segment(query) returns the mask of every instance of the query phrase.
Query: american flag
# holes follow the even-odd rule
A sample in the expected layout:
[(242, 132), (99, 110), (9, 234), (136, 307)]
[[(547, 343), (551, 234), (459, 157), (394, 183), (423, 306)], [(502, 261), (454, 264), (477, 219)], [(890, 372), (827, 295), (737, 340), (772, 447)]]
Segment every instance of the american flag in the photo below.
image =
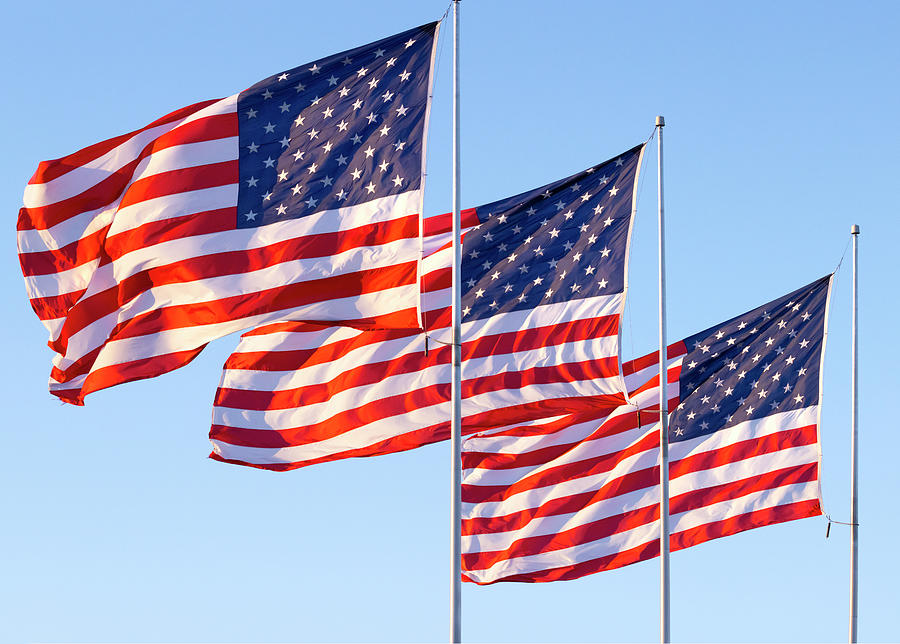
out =
[(126, 381), (155, 376), (188, 363), (210, 340), (283, 317), (358, 325), (418, 326), (418, 269), (427, 118), (438, 23), (433, 23), (273, 75), (241, 93), (177, 110), (139, 130), (91, 146), (60, 159), (41, 163), (26, 189), (17, 227), (19, 256), (31, 304), (50, 333), (49, 346), (56, 352), (50, 382), (51, 392), (67, 402), (83, 404), (85, 394)]
[[(821, 514), (819, 478), (820, 447), (818, 439), (820, 386), (829, 290), (831, 276), (668, 347), (668, 392), (670, 404), (670, 544), (673, 551), (748, 529)], [(466, 580), (480, 584), (508, 581), (539, 582), (570, 579), (656, 557), (659, 553), (659, 385), (656, 353), (624, 364), (630, 402), (602, 412), (561, 415), (472, 435), (463, 444), (463, 567)]]
[[(463, 212), (463, 416), (465, 432), (624, 401), (618, 355), (619, 319), (624, 301), (627, 251), (633, 217), (635, 193), (643, 146), (638, 146), (609, 161), (552, 184)], [(226, 364), (216, 397), (211, 437), (214, 459), (269, 469), (284, 470), (341, 458), (382, 454), (416, 447), (449, 437), (450, 331), (450, 218), (445, 215), (427, 219), (423, 310), (427, 332), (337, 329), (286, 320), (248, 332)]]

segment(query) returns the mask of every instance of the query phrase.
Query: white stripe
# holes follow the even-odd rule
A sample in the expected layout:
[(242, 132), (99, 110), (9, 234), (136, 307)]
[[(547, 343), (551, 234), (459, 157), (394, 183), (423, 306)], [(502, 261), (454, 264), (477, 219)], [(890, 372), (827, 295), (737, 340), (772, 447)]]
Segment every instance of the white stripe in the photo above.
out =
[[(464, 485), (481, 486), (510, 486), (525, 478), (560, 467), (622, 452), (643, 437), (647, 432), (641, 427), (611, 436), (604, 436), (590, 440), (586, 439), (573, 443), (565, 453), (551, 460), (538, 465), (528, 465), (517, 468), (494, 469), (489, 467), (483, 468), (468, 468), (464, 470), (463, 481)], [(489, 453), (501, 454), (506, 452), (499, 450), (484, 450)], [(595, 424), (594, 431), (599, 428)], [(470, 451), (468, 444), (466, 451)], [(608, 476), (602, 472), (601, 476)]]
[[(270, 323), (286, 315), (304, 316), (308, 319), (326, 319), (330, 315), (341, 315), (348, 319), (356, 319), (370, 316), (386, 311), (391, 302), (413, 298), (418, 293), (414, 285), (407, 285), (363, 295), (329, 300), (299, 307), (285, 311), (276, 311), (225, 322), (165, 330), (144, 336), (112, 340), (105, 344), (92, 370), (111, 365), (168, 354), (174, 352), (196, 349), (217, 338), (263, 323)], [(57, 357), (59, 368), (72, 362)], [(106, 324), (104, 317), (97, 324)]]
[(462, 338), (474, 338), (510, 330), (524, 330), (609, 315), (617, 314), (624, 297), (621, 292), (613, 295), (592, 297), (558, 303), (542, 305), (529, 309), (498, 314), (487, 318), (462, 323)]
[(658, 488), (651, 487), (589, 503), (576, 512), (534, 518), (521, 528), (504, 532), (495, 532), (463, 536), (463, 552), (469, 553), (497, 551), (509, 548), (517, 540), (529, 537), (557, 534), (583, 525), (645, 507), (657, 506), (659, 502)]
[(818, 480), (808, 482), (792, 484), (753, 493), (675, 515), (670, 515), (670, 527), (672, 535), (710, 523), (741, 515), (749, 512), (774, 508), (778, 506), (806, 500), (818, 500)]
[(818, 462), (818, 449), (814, 444), (783, 449), (773, 453), (768, 453), (726, 464), (713, 468), (687, 473), (670, 481), (670, 498), (697, 490), (704, 489), (763, 475), (767, 473), (790, 467), (797, 467)]
[(465, 575), (480, 583), (494, 581), (510, 575), (530, 573), (585, 562), (624, 551), (658, 539), (659, 529), (657, 520), (645, 525), (582, 545), (556, 550), (550, 552), (499, 561), (488, 569), (472, 571), (466, 570)]
[[(398, 436), (396, 419), (388, 417), (368, 424), (318, 442), (304, 445), (281, 448), (259, 448), (236, 446), (217, 440), (212, 440), (214, 452), (223, 457), (258, 464), (301, 463), (318, 458), (330, 456), (372, 445), (386, 439)], [(411, 429), (424, 428), (447, 420), (451, 405), (447, 402), (432, 406), (419, 408), (404, 414)]]
[[(449, 383), (450, 378), (449, 367), (441, 365), (413, 373), (386, 377), (374, 384), (367, 384), (335, 392), (321, 402), (304, 404), (298, 408), (261, 410), (247, 410), (216, 406), (213, 410), (213, 423), (240, 428), (277, 430), (311, 426), (326, 421), (347, 410), (355, 409), (390, 396), (403, 395), (434, 384)], [(433, 422), (441, 422), (439, 418)]]
[(146, 146), (162, 135), (186, 123), (218, 114), (224, 114), (236, 111), (237, 95), (233, 95), (210, 105), (183, 119), (142, 131), (98, 158), (71, 169), (70, 171), (45, 183), (28, 184), (23, 197), (24, 205), (28, 208), (41, 207), (62, 201), (80, 194), (101, 182), (114, 172), (135, 160)]

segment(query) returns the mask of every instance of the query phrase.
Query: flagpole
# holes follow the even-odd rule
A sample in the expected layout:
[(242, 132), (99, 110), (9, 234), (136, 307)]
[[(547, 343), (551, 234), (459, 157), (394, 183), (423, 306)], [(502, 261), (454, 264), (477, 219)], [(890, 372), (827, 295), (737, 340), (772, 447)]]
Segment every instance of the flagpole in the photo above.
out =
[(849, 642), (853, 644), (857, 641), (858, 611), (858, 506), (858, 446), (858, 326), (858, 239), (861, 228), (857, 225), (852, 225), (851, 232), (853, 243), (852, 311), (851, 334), (852, 338), (851, 351), (851, 514), (850, 518), (851, 528), (851, 560)]
[(451, 319), (452, 325), (451, 445), (452, 470), (451, 477), (452, 494), (451, 585), (451, 617), (450, 642), (456, 644), (461, 642), (461, 482), (462, 475), (461, 458), (461, 295), (461, 255), (460, 181), (459, 52), (459, 0), (453, 0), (453, 7), (453, 81), (452, 125), (453, 141), (452, 149), (453, 177), (452, 182), (453, 242), (452, 292), (453, 296)]
[(663, 129), (665, 121), (663, 116), (656, 116), (656, 123), (658, 138), (658, 198), (659, 258), (659, 338), (660, 444), (661, 448), (660, 473), (660, 642), (666, 644), (670, 641), (669, 518), (669, 479), (667, 383), (666, 297), (665, 274), (665, 240), (663, 182)]

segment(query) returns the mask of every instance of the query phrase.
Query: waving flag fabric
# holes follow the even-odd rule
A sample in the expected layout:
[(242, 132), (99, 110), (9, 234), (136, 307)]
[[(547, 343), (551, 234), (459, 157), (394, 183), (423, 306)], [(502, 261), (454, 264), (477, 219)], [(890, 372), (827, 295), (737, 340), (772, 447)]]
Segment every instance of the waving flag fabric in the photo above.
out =
[(437, 23), (431, 24), (276, 74), (238, 94), (180, 109), (134, 132), (94, 145), (60, 159), (41, 163), (27, 187), (18, 223), (19, 256), (32, 306), (50, 332), (50, 347), (56, 351), (50, 382), (51, 392), (68, 402), (82, 405), (85, 394), (129, 380), (155, 376), (186, 364), (213, 338), (283, 317), (367, 326), (416, 327), (424, 151)]
[[(639, 145), (618, 157), (567, 179), (463, 213), (465, 236), (463, 244), (463, 431), (465, 432), (624, 401), (618, 362), (618, 323), (624, 300), (627, 253), (634, 207), (635, 189), (643, 147)], [(368, 456), (408, 449), (449, 437), (450, 331), (450, 281), (449, 214), (427, 220), (426, 249), (441, 249), (425, 259), (424, 305), (428, 334), (412, 332), (334, 329), (286, 320), (248, 332), (226, 364), (216, 398), (212, 430), (213, 458), (234, 463), (281, 470), (352, 456)]]
[[(819, 479), (820, 448), (818, 438), (820, 388), (830, 276), (775, 301), (674, 344), (668, 350), (668, 390), (670, 405), (670, 543), (672, 551), (753, 528), (821, 514)], [(653, 354), (624, 365), (631, 402), (594, 414), (570, 414), (477, 434), (463, 441), (463, 564), (465, 579), (482, 585), (502, 581), (540, 582), (570, 579), (655, 557), (659, 554), (659, 391), (657, 355)]]

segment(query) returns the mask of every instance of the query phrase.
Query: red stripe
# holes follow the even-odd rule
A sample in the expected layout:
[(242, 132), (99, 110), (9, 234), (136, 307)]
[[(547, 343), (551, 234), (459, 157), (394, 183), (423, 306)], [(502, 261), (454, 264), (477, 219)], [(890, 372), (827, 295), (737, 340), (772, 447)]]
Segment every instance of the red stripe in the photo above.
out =
[(152, 199), (187, 192), (235, 184), (239, 182), (239, 165), (237, 160), (232, 160), (198, 166), (166, 171), (138, 179), (129, 185), (125, 191), (119, 209)]
[(348, 431), (373, 422), (447, 401), (449, 394), (449, 384), (425, 387), (410, 392), (387, 397), (351, 409), (341, 410), (325, 421), (316, 424), (287, 429), (249, 429), (214, 425), (210, 432), (210, 438), (236, 445), (261, 448), (276, 448), (307, 445), (340, 435)]
[(605, 358), (581, 362), (562, 363), (552, 366), (530, 368), (524, 371), (507, 371), (502, 373), (462, 380), (462, 397), (466, 398), (499, 391), (509, 391), (522, 389), (529, 386), (562, 383), (572, 383), (611, 378), (617, 375), (618, 365), (616, 358)]
[[(281, 371), (297, 371), (307, 367), (329, 363), (339, 360), (352, 351), (366, 346), (377, 345), (389, 341), (415, 338), (422, 333), (419, 329), (399, 329), (394, 330), (366, 332), (348, 339), (332, 342), (316, 348), (280, 351), (236, 352), (229, 356), (224, 366), (226, 370)], [(266, 333), (272, 333), (278, 331), (299, 331), (298, 326), (302, 324), (304, 331), (321, 331), (324, 326), (305, 323), (290, 322), (278, 324), (280, 328), (272, 329), (268, 326)], [(420, 362), (421, 368), (437, 364), (437, 356), (441, 354), (436, 350), (426, 358), (420, 354), (413, 354), (412, 358)], [(378, 363), (391, 369), (391, 373), (398, 373), (391, 361)], [(412, 366), (416, 366), (407, 355), (397, 358)], [(255, 335), (252, 331), (243, 336)], [(409, 369), (414, 372), (419, 369)]]
[(818, 441), (816, 424), (803, 427), (785, 430), (771, 434), (742, 441), (717, 449), (690, 455), (686, 457), (670, 463), (670, 478), (674, 479), (692, 472), (710, 469), (738, 461), (795, 447), (814, 444)]
[(613, 535), (643, 526), (658, 520), (659, 516), (659, 505), (652, 505), (623, 512), (619, 514), (550, 534), (524, 537), (516, 540), (506, 549), (499, 551), (485, 551), (463, 554), (463, 569), (468, 571), (475, 570), (484, 570), (500, 561), (550, 552), (563, 549), (586, 545), (609, 537)]
[[(423, 236), (428, 237), (452, 232), (452, 213), (446, 213), (444, 214), (431, 216), (424, 219), (423, 226)], [(460, 211), (461, 227), (467, 229), (480, 223), (475, 207), (470, 209), (464, 209)]]
[(734, 500), (746, 495), (762, 491), (799, 483), (814, 481), (818, 479), (818, 464), (815, 462), (802, 465), (786, 467), (775, 471), (756, 474), (747, 478), (728, 482), (723, 484), (690, 491), (670, 498), (670, 515), (678, 514), (715, 504), (721, 502)]
[[(659, 350), (645, 356), (623, 363), (623, 374), (628, 375), (659, 364)], [(683, 340), (667, 346), (667, 360), (673, 360), (686, 354), (687, 350)]]
[[(69, 314), (59, 339), (52, 348), (65, 355), (68, 338), (97, 320), (115, 311), (142, 293), (154, 287), (249, 272), (286, 262), (295, 261), (297, 257), (310, 258), (328, 256), (358, 247), (372, 246), (415, 236), (418, 223), (415, 215), (345, 231), (290, 239), (260, 248), (237, 250), (192, 258), (144, 270), (122, 279), (113, 287), (83, 299)], [(364, 271), (345, 275), (299, 283), (217, 301), (222, 302), (249, 302), (255, 298), (274, 298), (284, 291), (286, 300), (301, 295), (296, 291), (309, 287), (308, 297), (300, 298), (300, 304), (329, 299), (326, 288), (337, 287), (334, 297), (361, 293), (360, 281), (369, 281)], [(228, 317), (219, 304), (214, 302), (169, 307), (139, 316), (134, 320), (151, 315), (177, 317), (176, 310), (217, 311), (217, 317), (206, 315), (207, 319), (227, 320), (245, 316)], [(410, 263), (387, 269), (393, 271), (392, 278), (399, 280), (392, 285), (409, 284)], [(412, 281), (415, 282), (415, 263), (413, 267)], [(126, 325), (138, 324), (127, 320)], [(173, 328), (160, 326), (155, 329)]]
[(79, 290), (60, 295), (40, 298), (31, 298), (30, 303), (37, 316), (42, 320), (50, 320), (63, 317), (71, 307), (75, 305), (84, 293), (86, 289), (79, 289)]
[(524, 329), (513, 332), (502, 332), (483, 336), (463, 344), (462, 353), (463, 360), (507, 354), (522, 351), (531, 351), (565, 343), (615, 336), (618, 332), (619, 315), (608, 315), (592, 318), (582, 319), (535, 328)]
[(144, 127), (126, 134), (93, 144), (76, 152), (58, 159), (41, 162), (29, 182), (30, 185), (47, 183), (65, 174), (73, 169), (86, 164), (102, 156), (140, 133), (149, 129), (180, 120), (222, 99), (214, 99), (194, 104), (174, 111), (156, 120)]
[(64, 390), (56, 389), (51, 389), (51, 393), (65, 402), (82, 406), (86, 395), (115, 385), (142, 379), (154, 377), (181, 367), (189, 363), (205, 348), (205, 344), (198, 348), (157, 356), (150, 358), (121, 363), (101, 368), (90, 373), (86, 378), (81, 388)]
[(222, 462), (247, 466), (274, 471), (288, 471), (311, 465), (348, 458), (369, 457), (409, 450), (449, 438), (449, 421), (436, 425), (420, 429), (393, 437), (368, 446), (302, 461), (266, 464), (250, 462), (238, 459), (224, 457), (213, 452), (208, 457)]
[[(142, 161), (153, 153), (173, 146), (237, 136), (238, 124), (236, 113), (211, 116), (190, 122), (162, 135), (145, 147), (135, 159), (110, 174), (106, 178), (77, 195), (67, 199), (40, 207), (21, 209), (17, 230), (47, 229), (77, 215), (109, 205), (128, 187), (133, 178), (134, 171)], [(236, 182), (238, 173), (229, 171), (214, 185), (223, 185)], [(171, 189), (167, 195), (178, 191)]]
[[(542, 487), (557, 485), (581, 478), (602, 474), (611, 471), (626, 458), (653, 449), (657, 443), (655, 435), (649, 434), (620, 451), (553, 466), (524, 476), (511, 485), (462, 485), (462, 499), (468, 503), (500, 502), (508, 499), (518, 493)], [(653, 485), (654, 475), (658, 478), (658, 466), (635, 471), (605, 483), (597, 492), (598, 496), (611, 497)]]
[(416, 373), (427, 368), (449, 363), (449, 347), (443, 347), (424, 356), (420, 353), (407, 355), (389, 361), (373, 362), (354, 368), (342, 370), (340, 374), (330, 380), (295, 388), (275, 391), (268, 391), (221, 388), (217, 391), (215, 405), (221, 407), (263, 411), (295, 408), (325, 402), (337, 394), (353, 388), (376, 384), (387, 378), (412, 373)]
[[(382, 268), (375, 268), (360, 272), (281, 286), (248, 294), (230, 297), (208, 302), (175, 305), (150, 311), (120, 323), (111, 331), (106, 341), (149, 335), (165, 330), (220, 323), (283, 310), (288, 310), (313, 303), (339, 298), (350, 298), (368, 292), (375, 292), (402, 284), (415, 283), (416, 262), (409, 262)], [(76, 365), (54, 376), (61, 383), (87, 372), (91, 367), (79, 360)], [(417, 323), (414, 310), (398, 311), (391, 323), (414, 327)], [(372, 325), (382, 325), (384, 320), (372, 320)], [(357, 324), (364, 322), (356, 319)]]
[(670, 538), (670, 549), (674, 551), (693, 546), (713, 539), (736, 534), (743, 531), (793, 520), (819, 515), (823, 513), (818, 499), (812, 499), (753, 511), (721, 520), (704, 524), (691, 529), (672, 534)]

